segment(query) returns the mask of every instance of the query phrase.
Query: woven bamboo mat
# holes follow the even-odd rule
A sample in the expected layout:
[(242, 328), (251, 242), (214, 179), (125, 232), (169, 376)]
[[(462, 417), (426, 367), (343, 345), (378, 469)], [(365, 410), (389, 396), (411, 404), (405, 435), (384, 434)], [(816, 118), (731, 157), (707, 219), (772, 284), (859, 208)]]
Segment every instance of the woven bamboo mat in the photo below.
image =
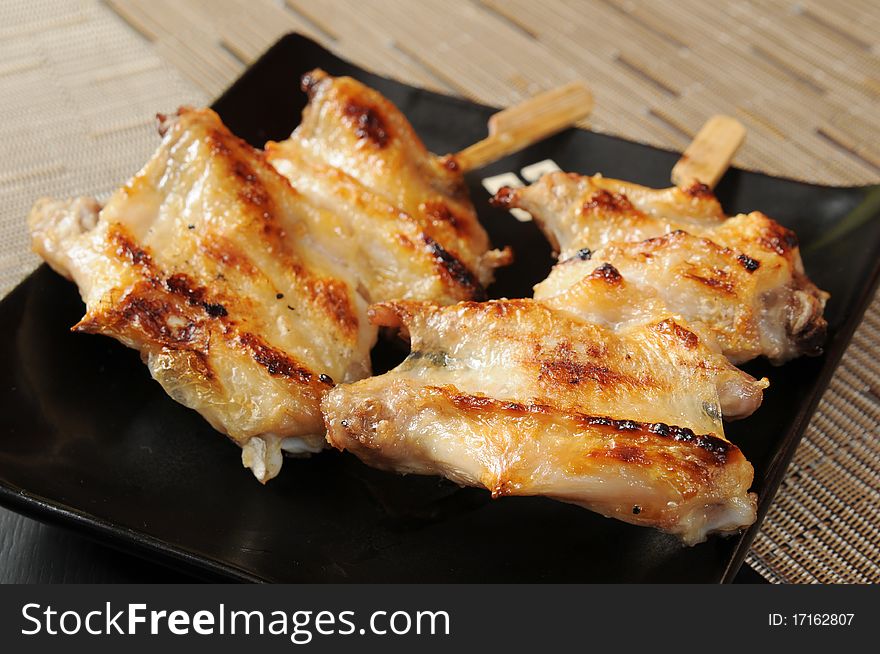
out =
[[(827, 3), (820, 0), (719, 1), (559, 0), (372, 0), (149, 0), (82, 0), (78, 2), (7, 0), (0, 5), (0, 294), (4, 294), (37, 263), (28, 250), (23, 218), (34, 199), (42, 195), (105, 195), (141, 166), (156, 144), (152, 115), (184, 103), (205, 104), (284, 32), (300, 31), (364, 67), (407, 82), (501, 106), (575, 78), (588, 80), (596, 97), (596, 111), (585, 124), (592, 129), (667, 148), (682, 149), (709, 114), (732, 113), (746, 124), (750, 135), (734, 162), (741, 167), (828, 184), (866, 184), (880, 181), (880, 8), (870, 0)], [(878, 362), (880, 299), (870, 309), (812, 423), (748, 562), (769, 580), (777, 582), (880, 582), (880, 441), (880, 366)]]
[(827, 184), (864, 184), (880, 180), (880, 112), (875, 111), (880, 93), (880, 13), (875, 0), (765, 0), (760, 2), (685, 0), (371, 0), (187, 0), (108, 0), (108, 4), (154, 45), (157, 51), (212, 97), (280, 35), (299, 30), (360, 65), (407, 82), (502, 106), (575, 78), (586, 79), (596, 91), (596, 109), (588, 124), (592, 129), (681, 151), (708, 116), (718, 112), (732, 113), (745, 123), (750, 135), (735, 161), (737, 166)]

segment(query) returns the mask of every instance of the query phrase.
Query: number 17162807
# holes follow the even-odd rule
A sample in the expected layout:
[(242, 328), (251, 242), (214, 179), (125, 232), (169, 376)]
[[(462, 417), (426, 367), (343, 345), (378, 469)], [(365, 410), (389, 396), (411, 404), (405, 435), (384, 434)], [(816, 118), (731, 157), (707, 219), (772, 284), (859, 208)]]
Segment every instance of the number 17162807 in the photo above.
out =
[(779, 613), (770, 613), (768, 616), (768, 625), (777, 627), (792, 626), (848, 626), (852, 625), (855, 613), (794, 613), (787, 616)]

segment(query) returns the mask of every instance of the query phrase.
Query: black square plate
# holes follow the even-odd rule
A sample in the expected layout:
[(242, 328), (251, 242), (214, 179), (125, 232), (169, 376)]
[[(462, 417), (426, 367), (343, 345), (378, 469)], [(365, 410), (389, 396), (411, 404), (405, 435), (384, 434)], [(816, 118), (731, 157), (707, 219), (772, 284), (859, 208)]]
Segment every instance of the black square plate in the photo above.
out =
[[(330, 451), (308, 460), (288, 460), (280, 477), (262, 488), (240, 464), (238, 450), (195, 413), (173, 402), (151, 378), (136, 353), (111, 340), (68, 332), (84, 311), (76, 288), (43, 265), (0, 304), (0, 411), (0, 501), (14, 509), (77, 529), (126, 549), (235, 579), (281, 581), (563, 581), (568, 582), (731, 581), (759, 527), (756, 523), (746, 534), (686, 548), (669, 536), (604, 518), (575, 507), (541, 498), (506, 498), (493, 502), (485, 491), (462, 489), (436, 478), (398, 476), (368, 469), (351, 456)], [(763, 517), (810, 417), (872, 295), (880, 268), (880, 188), (824, 188), (732, 169), (716, 191), (729, 213), (760, 209), (798, 232), (807, 269), (817, 284), (833, 294), (827, 309), (830, 331), (825, 356), (795, 361), (779, 369), (756, 363), (748, 371), (772, 379), (762, 407), (751, 419), (729, 425), (728, 434), (753, 464)], [(318, 66), (335, 75), (351, 75), (378, 89), (401, 108), (433, 152), (450, 153), (483, 137), (491, 108), (421, 90), (365, 72), (299, 35), (283, 37), (213, 105), (232, 130), (256, 146), (286, 137), (297, 123), (305, 101), (297, 83), (302, 73)], [(653, 186), (666, 186), (677, 154), (586, 131), (570, 130), (468, 176), (472, 198), (496, 246), (512, 245), (518, 261), (500, 274), (492, 295), (523, 298), (550, 269), (550, 250), (535, 226), (490, 207), (480, 179), (549, 158), (568, 171), (603, 174)], [(377, 372), (388, 368), (402, 352), (375, 352)]]

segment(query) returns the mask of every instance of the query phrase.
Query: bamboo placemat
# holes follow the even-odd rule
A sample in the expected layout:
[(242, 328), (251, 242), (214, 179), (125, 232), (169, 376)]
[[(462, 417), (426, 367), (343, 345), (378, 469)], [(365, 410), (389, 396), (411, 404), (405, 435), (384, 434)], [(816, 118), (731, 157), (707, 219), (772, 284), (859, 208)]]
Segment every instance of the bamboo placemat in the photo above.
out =
[(108, 0), (108, 4), (154, 45), (157, 51), (212, 97), (225, 87), (234, 76), (285, 32), (300, 31), (361, 66), (415, 84), (502, 106), (573, 79), (586, 79), (595, 90), (596, 108), (588, 123), (591, 129), (681, 151), (710, 114), (733, 113), (745, 124), (750, 133), (734, 164), (773, 174), (829, 184), (867, 184), (880, 179), (880, 112), (875, 111), (880, 93), (880, 13), (874, 0), (765, 0), (761, 1), (649, 0), (277, 0)]
[[(105, 195), (140, 167), (156, 145), (153, 114), (184, 103), (203, 104), (216, 95), (281, 34), (298, 30), (364, 67), (407, 82), (501, 106), (578, 77), (589, 81), (597, 99), (589, 128), (668, 148), (683, 149), (705, 118), (717, 112), (733, 113), (745, 123), (750, 133), (734, 164), (774, 174), (830, 184), (865, 184), (880, 181), (880, 36), (880, 10), (869, 0), (838, 2), (771, 0), (766, 2), (497, 0), (470, 1), (258, 0), (82, 0), (78, 2), (7, 0), (0, 7), (0, 269), (0, 295), (12, 288), (37, 262), (28, 251), (23, 219), (34, 199), (42, 195)], [(750, 556), (750, 565), (774, 582), (880, 582), (880, 443), (877, 438), (880, 421), (880, 301), (875, 301), (821, 404)]]

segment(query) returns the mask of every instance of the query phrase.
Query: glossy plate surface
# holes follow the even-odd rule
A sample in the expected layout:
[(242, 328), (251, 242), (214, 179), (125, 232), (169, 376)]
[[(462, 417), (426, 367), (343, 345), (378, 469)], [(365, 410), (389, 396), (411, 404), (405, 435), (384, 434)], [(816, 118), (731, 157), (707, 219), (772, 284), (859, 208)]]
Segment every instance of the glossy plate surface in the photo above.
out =
[[(262, 488), (240, 464), (239, 451), (195, 414), (167, 397), (134, 352), (109, 339), (68, 332), (84, 311), (75, 287), (42, 266), (0, 303), (0, 410), (0, 502), (41, 519), (65, 524), (122, 548), (210, 573), (245, 580), (294, 581), (563, 581), (731, 581), (759, 525), (742, 535), (685, 549), (669, 536), (606, 519), (575, 507), (540, 498), (490, 499), (488, 492), (460, 488), (436, 478), (396, 476), (367, 468), (350, 455), (330, 451), (308, 460), (287, 460), (281, 476)], [(728, 213), (761, 209), (798, 233), (807, 270), (816, 283), (833, 294), (826, 311), (831, 331), (825, 355), (775, 368), (760, 363), (746, 367), (753, 375), (769, 375), (772, 385), (760, 410), (748, 420), (729, 425), (728, 434), (755, 466), (761, 517), (766, 512), (790, 458), (877, 284), (880, 247), (880, 188), (822, 188), (733, 169), (716, 190)], [(318, 66), (335, 75), (349, 74), (380, 90), (402, 109), (431, 150), (451, 153), (485, 136), (490, 108), (420, 90), (367, 73), (301, 36), (284, 37), (213, 105), (231, 129), (255, 145), (284, 138), (296, 125), (305, 100), (297, 82), (302, 73)], [(676, 154), (585, 131), (570, 130), (469, 176), (472, 198), (496, 246), (512, 245), (518, 258), (490, 290), (493, 297), (523, 297), (550, 270), (550, 251), (536, 227), (490, 207), (480, 179), (550, 158), (566, 171), (603, 174), (657, 187), (667, 186)], [(377, 372), (397, 364), (404, 352), (378, 349), (374, 354)]]

